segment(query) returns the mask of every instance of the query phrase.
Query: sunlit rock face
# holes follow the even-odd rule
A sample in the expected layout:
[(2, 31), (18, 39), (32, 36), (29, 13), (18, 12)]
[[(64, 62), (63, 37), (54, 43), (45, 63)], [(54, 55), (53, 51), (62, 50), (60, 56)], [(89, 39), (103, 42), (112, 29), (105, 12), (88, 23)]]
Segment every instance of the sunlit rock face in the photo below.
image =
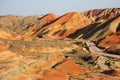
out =
[(107, 48), (112, 46), (115, 45), (120, 44), (120, 31), (118, 32), (111, 34), (113, 35), (108, 36), (99, 43), (99, 46), (102, 46)]
[(40, 20), (41, 20), (45, 22), (50, 22), (56, 19), (58, 17), (56, 15), (52, 13), (49, 13), (40, 18), (37, 19)]
[(112, 18), (119, 14), (120, 14), (120, 8), (108, 8), (104, 9), (97, 9), (86, 11), (81, 14), (83, 14), (93, 21), (94, 22), (103, 22)]
[(73, 33), (78, 29), (80, 29), (86, 27), (90, 24), (91, 24), (91, 20), (88, 19), (88, 18), (81, 14), (77, 12), (70, 12), (72, 13), (68, 13), (60, 17), (53, 22), (46, 26), (45, 26), (39, 30), (39, 31), (35, 33), (35, 36), (39, 36), (37, 37), (41, 36), (51, 38), (65, 38), (69, 35)]

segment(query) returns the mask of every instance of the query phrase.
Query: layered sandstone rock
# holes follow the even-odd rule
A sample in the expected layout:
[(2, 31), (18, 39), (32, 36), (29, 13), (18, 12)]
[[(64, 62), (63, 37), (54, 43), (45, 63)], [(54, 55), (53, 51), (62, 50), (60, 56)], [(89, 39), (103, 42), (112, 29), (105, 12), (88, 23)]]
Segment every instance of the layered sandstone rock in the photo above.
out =
[(15, 79), (16, 80), (25, 80), (23, 79), (27, 80), (32, 79), (32, 80), (37, 79), (41, 78), (40, 77), (41, 72), (44, 70), (50, 69), (53, 66), (58, 63), (62, 62), (64, 58), (62, 54), (60, 53), (54, 53), (47, 55), (49, 54), (44, 54), (38, 57), (39, 56), (35, 56), (38, 58), (33, 58), (35, 59), (28, 57), (30, 56), (22, 56), (22, 55), (18, 53), (14, 53), (8, 50), (4, 50), (6, 51), (2, 51), (0, 55), (0, 68), (1, 66), (0, 73), (0, 79), (3, 80), (9, 80), (7, 79), (11, 80)]
[(104, 9), (97, 9), (86, 11), (81, 14), (83, 14), (93, 21), (94, 22), (103, 22), (112, 18), (119, 14), (120, 14), (120, 8), (108, 8)]
[(100, 24), (92, 23), (94, 24), (89, 25), (89, 26), (82, 29), (80, 29), (69, 36), (71, 38), (82, 38), (88, 40), (90, 40), (98, 42), (105, 38), (107, 36), (111, 35), (113, 33), (117, 32), (119, 28), (120, 19), (120, 15), (118, 15), (116, 16), (111, 19), (110, 19), (107, 21)]
[[(99, 79), (108, 80), (120, 80), (120, 62), (118, 58), (113, 58), (99, 54), (95, 54), (95, 53), (90, 51), (90, 46), (86, 46), (86, 40), (93, 41), (97, 43), (100, 47), (104, 47), (106, 49), (105, 51), (110, 53), (111, 54), (120, 54), (120, 40), (119, 36), (120, 26), (120, 9), (118, 8), (111, 8), (107, 9), (99, 9), (87, 11), (83, 13), (73, 12), (68, 13), (60, 17), (58, 17), (52, 13), (46, 14), (48, 15), (36, 16), (29, 16), (25, 17), (21, 16), (14, 16), (10, 15), (4, 16), (0, 16), (0, 80), (101, 80)], [(68, 39), (68, 38), (72, 38), (73, 39)]]
[(26, 36), (30, 35), (29, 36), (34, 33), (34, 31), (38, 30), (41, 26), (49, 22), (50, 22), (56, 18), (57, 17), (53, 14), (49, 14), (43, 17), (41, 16), (25, 16), (27, 17), (23, 16), (15, 16), (11, 15), (3, 16), (0, 17), (0, 21), (1, 29), (5, 31), (6, 32), (19, 35), (28, 35)]
[(42, 28), (33, 35), (36, 36), (41, 37), (45, 37), (52, 38), (50, 37), (55, 38), (64, 38), (73, 33), (78, 29), (80, 29), (86, 27), (90, 24), (91, 24), (91, 20), (88, 19), (88, 18), (81, 14), (77, 12), (70, 12), (72, 13), (68, 13), (60, 17), (52, 23)]
[(100, 46), (107, 48), (110, 47), (114, 45), (120, 44), (120, 31), (118, 32), (117, 32), (109, 36), (108, 36), (99, 43), (99, 47)]
[(40, 20), (41, 20), (45, 22), (50, 22), (56, 19), (58, 17), (56, 15), (52, 13), (49, 13), (40, 18), (37, 19)]
[(56, 65), (54, 70), (44, 71), (42, 75), (42, 79), (40, 80), (48, 80), (46, 79), (53, 80), (68, 80), (69, 78), (69, 76), (75, 75), (86, 72), (88, 71), (86, 69), (81, 67), (76, 64), (71, 60), (68, 60), (64, 61), (65, 62), (58, 64), (57, 67)]

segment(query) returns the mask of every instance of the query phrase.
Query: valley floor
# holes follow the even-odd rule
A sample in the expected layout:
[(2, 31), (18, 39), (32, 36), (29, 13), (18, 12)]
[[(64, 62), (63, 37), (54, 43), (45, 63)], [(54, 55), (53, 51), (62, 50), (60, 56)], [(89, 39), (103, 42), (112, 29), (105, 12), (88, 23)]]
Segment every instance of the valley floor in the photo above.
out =
[(0, 80), (101, 80), (99, 79), (108, 80), (120, 80), (120, 59), (118, 58), (108, 56), (94, 53), (95, 52), (91, 52), (91, 49), (89, 44), (82, 40), (57, 40), (48, 40), (42, 39), (38, 42), (32, 41), (10, 40), (4, 39), (0, 39), (0, 64)]

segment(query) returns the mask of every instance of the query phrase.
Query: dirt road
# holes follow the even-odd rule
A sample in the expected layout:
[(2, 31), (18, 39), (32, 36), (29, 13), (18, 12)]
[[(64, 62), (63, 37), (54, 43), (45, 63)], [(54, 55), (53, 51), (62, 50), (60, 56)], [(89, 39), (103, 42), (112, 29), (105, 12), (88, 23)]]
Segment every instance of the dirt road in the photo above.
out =
[(106, 56), (116, 58), (120, 59), (120, 55), (117, 55), (104, 52), (100, 49), (97, 47), (96, 46), (93, 42), (87, 41), (85, 41), (91, 52), (94, 53)]

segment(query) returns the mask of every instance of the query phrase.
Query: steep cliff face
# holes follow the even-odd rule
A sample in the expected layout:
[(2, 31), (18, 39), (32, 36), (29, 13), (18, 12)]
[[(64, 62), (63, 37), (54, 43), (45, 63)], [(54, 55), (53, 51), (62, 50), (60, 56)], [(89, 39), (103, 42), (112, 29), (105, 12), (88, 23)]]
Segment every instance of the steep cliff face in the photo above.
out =
[(50, 24), (42, 28), (37, 32), (33, 35), (36, 36), (42, 36), (46, 37), (59, 38), (64, 38), (68, 36), (68, 35), (73, 33), (78, 29), (84, 28), (85, 27), (90, 24), (91, 24), (91, 20), (90, 20), (86, 17), (83, 15), (77, 12), (70, 12), (72, 13), (68, 13), (60, 17)]
[(94, 22), (97, 22), (95, 21), (99, 22), (103, 22), (112, 18), (119, 14), (120, 14), (120, 8), (107, 8), (105, 9), (97, 9), (86, 11), (81, 14), (84, 14), (86, 16)]

